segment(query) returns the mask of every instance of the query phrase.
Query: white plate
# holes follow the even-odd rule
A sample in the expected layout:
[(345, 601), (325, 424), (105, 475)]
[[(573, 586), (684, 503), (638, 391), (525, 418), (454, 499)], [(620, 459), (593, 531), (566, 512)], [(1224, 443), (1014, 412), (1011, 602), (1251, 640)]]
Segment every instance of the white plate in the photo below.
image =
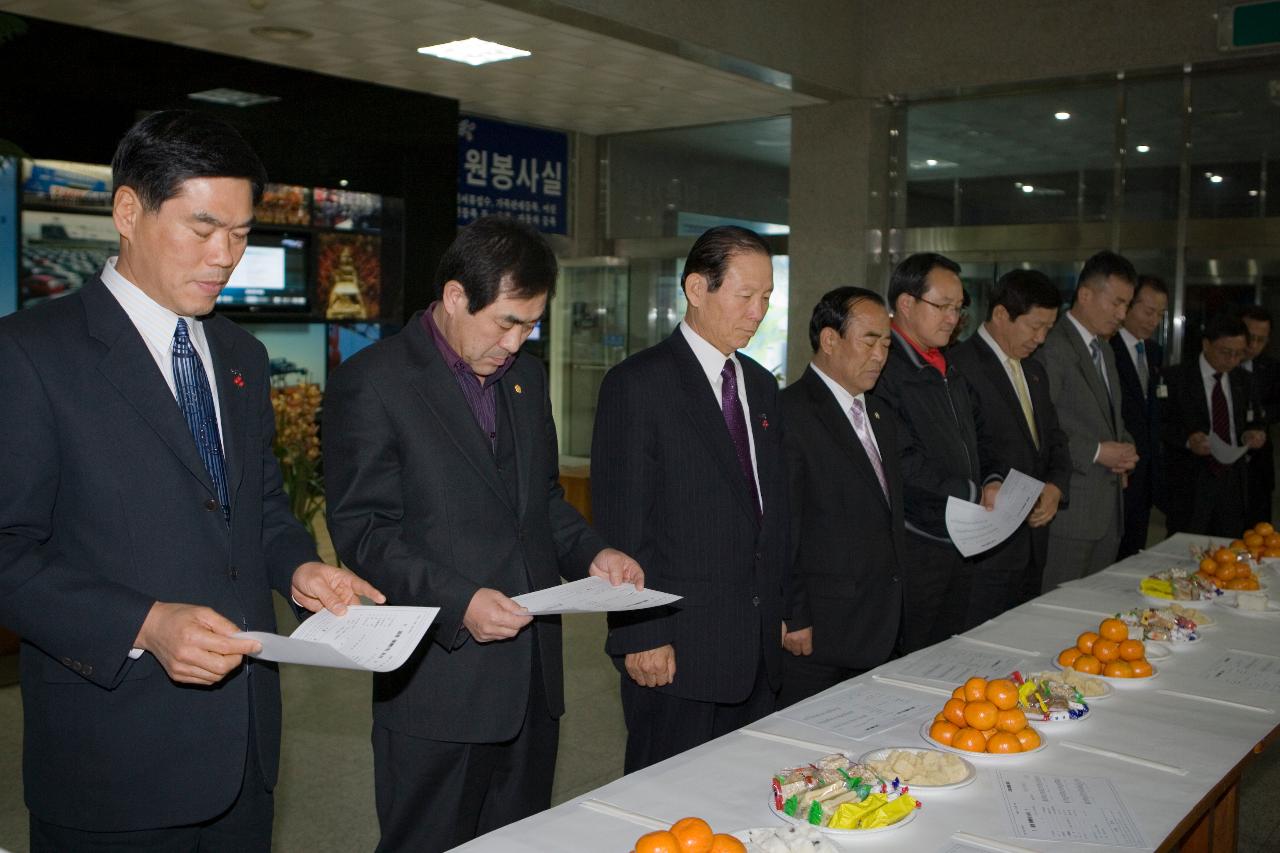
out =
[[(929, 793), (960, 788), (972, 783), (976, 776), (976, 768), (965, 759), (960, 758), (966, 769), (967, 775), (959, 781), (943, 785), (928, 785), (918, 784), (909, 780), (903, 780), (910, 789), (917, 789)], [(862, 755), (857, 761), (866, 764), (873, 760), (880, 760), (886, 757), (893, 751), (906, 751), (915, 754), (938, 751), (924, 748), (905, 746), (896, 746), (873, 750)]]
[(1144, 641), (1145, 656), (1148, 661), (1164, 660), (1171, 656), (1171, 651), (1168, 644), (1156, 641)]
[(1160, 598), (1144, 594), (1142, 594), (1142, 598), (1152, 607), (1157, 608), (1168, 608), (1172, 603), (1188, 609), (1199, 610), (1212, 606), (1215, 600), (1222, 597), (1218, 596), (1214, 599), (1178, 600)]
[[(756, 827), (734, 831), (729, 834), (746, 845), (757, 843), (752, 841), (752, 834), (766, 833), (770, 836), (776, 837), (775, 833), (781, 833), (786, 831), (788, 827), (778, 827), (777, 825), (768, 827)], [(838, 849), (833, 841), (824, 838), (823, 843), (827, 845), (832, 849)], [(820, 828), (814, 827), (814, 829), (821, 833)]]
[[(1152, 663), (1152, 675), (1147, 677), (1139, 678), (1118, 678), (1095, 674), (1088, 674), (1089, 677), (1101, 680), (1105, 683), (1119, 687), (1134, 688), (1140, 688), (1158, 678), (1159, 674), (1159, 667)], [(1065, 671), (1068, 668), (1059, 666)], [(1085, 701), (1089, 701), (1087, 697)]]
[[(850, 830), (834, 829), (818, 826), (812, 827), (823, 834), (842, 841), (889, 832), (900, 828), (912, 822), (921, 809), (913, 808), (907, 815), (900, 820), (887, 826), (868, 829), (854, 829)], [(784, 812), (773, 808), (772, 796), (770, 796), (769, 809), (775, 816), (788, 823), (800, 826), (813, 826), (807, 821), (788, 815)]]
[(1241, 610), (1238, 606), (1234, 594), (1218, 600), (1217, 605), (1237, 615), (1252, 618), (1274, 618), (1280, 615), (1280, 605), (1273, 599), (1268, 598), (1266, 611)]
[(920, 730), (921, 737), (934, 748), (953, 753), (968, 758), (1002, 760), (1014, 759), (1036, 753), (1044, 749), (1047, 744), (1048, 737), (1038, 725), (1032, 726), (1041, 739), (1040, 745), (1034, 749), (1018, 753), (1005, 754), (981, 752), (973, 752), (956, 748), (942, 743), (929, 736), (929, 730), (934, 720), (929, 720), (923, 724)]
[[(1096, 696), (1084, 696), (1083, 691), (1079, 691), (1087, 704), (1095, 701), (1108, 698), (1114, 694), (1115, 690), (1103, 680), (1099, 678), (1098, 680), (1102, 686), (1104, 692)], [(1055, 670), (1045, 670), (1050, 675), (1056, 675)], [(1064, 671), (1060, 664), (1057, 671)], [(1092, 678), (1095, 676), (1086, 676)]]
[[(1086, 708), (1083, 714), (1077, 717), (1073, 718), (1054, 720), (1046, 720), (1031, 716), (1035, 712), (1024, 710), (1024, 714), (1027, 714), (1029, 724), (1033, 723), (1037, 726), (1043, 726), (1047, 725), (1060, 726), (1067, 723), (1078, 723), (1090, 717), (1093, 713), (1092, 708), (1087, 705), (1090, 700), (1085, 700)], [(1108, 686), (1108, 691), (1113, 692), (1113, 689)]]

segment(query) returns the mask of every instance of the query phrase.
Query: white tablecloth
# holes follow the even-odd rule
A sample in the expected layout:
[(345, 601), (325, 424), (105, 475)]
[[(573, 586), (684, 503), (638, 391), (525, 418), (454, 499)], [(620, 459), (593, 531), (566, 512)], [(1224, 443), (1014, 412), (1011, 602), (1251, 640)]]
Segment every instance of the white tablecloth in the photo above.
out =
[[(936, 852), (946, 847), (953, 832), (962, 831), (1025, 848), (1098, 853), (1099, 845), (1021, 841), (1009, 835), (993, 786), (993, 768), (1110, 778), (1151, 848), (1157, 847), (1203, 796), (1280, 723), (1280, 693), (1263, 690), (1221, 691), (1201, 674), (1219, 655), (1233, 649), (1280, 657), (1280, 618), (1248, 618), (1213, 606), (1215, 622), (1198, 645), (1157, 662), (1158, 676), (1093, 703), (1089, 719), (1040, 728), (1049, 735), (1047, 747), (1034, 755), (1009, 758), (971, 758), (979, 777), (968, 787), (920, 796), (925, 807), (911, 824), (893, 832), (864, 837), (848, 844), (848, 849)], [(459, 847), (466, 851), (628, 851), (645, 828), (623, 818), (596, 813), (580, 805), (584, 799), (603, 801), (630, 812), (670, 821), (692, 814), (707, 819), (717, 832), (780, 824), (769, 809), (769, 776), (777, 769), (817, 759), (824, 752), (736, 732)], [(1143, 604), (1137, 589), (1140, 576), (1181, 560), (1190, 566), (1188, 544), (1209, 539), (1181, 534), (1094, 576), (1070, 583), (979, 626), (964, 635), (980, 643), (954, 639), (947, 643), (998, 653), (1012, 649), (1039, 653), (1026, 659), (1031, 668), (1053, 668), (1055, 656), (1083, 631), (1096, 629), (1101, 616)], [(775, 714), (749, 728), (813, 741), (859, 754), (883, 746), (925, 746), (917, 719), (860, 741), (796, 726)], [(941, 647), (936, 646), (890, 662), (834, 690), (875, 682), (875, 676), (926, 682), (903, 673)], [(1067, 740), (1140, 757), (1188, 771), (1182, 775), (1063, 747)], [(1165, 693), (1161, 690), (1241, 703), (1251, 709)], [(932, 682), (949, 690), (955, 684)]]

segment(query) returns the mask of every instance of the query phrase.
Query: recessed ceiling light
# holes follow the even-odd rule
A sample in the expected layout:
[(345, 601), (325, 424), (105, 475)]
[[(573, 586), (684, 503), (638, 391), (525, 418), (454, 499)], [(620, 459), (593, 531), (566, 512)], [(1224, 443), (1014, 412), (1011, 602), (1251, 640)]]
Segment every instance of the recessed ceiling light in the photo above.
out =
[(1065, 121), (1071, 119), (1071, 114), (1066, 111), (1059, 111), (1054, 113), (1054, 118), (1060, 121)]
[(310, 31), (298, 28), (281, 26), (264, 25), (249, 28), (250, 34), (263, 39), (279, 43), (296, 43), (310, 39), (313, 35)]
[(529, 56), (531, 52), (472, 37), (467, 39), (418, 48), (417, 53), (475, 66)]
[(1215, 184), (1219, 184), (1223, 182), (1224, 178), (1222, 176), (1214, 174), (1209, 177), (1210, 182)]
[(281, 100), (278, 96), (265, 95), (226, 88), (216, 88), (188, 94), (188, 98), (200, 101), (222, 105), (240, 107), (248, 107), (273, 102)]
[(1144, 144), (1140, 144), (1135, 146), (1135, 150), (1139, 153), (1147, 153), (1151, 150), (1149, 145)]
[(1023, 193), (1028, 194), (1035, 192), (1035, 187), (1030, 184), (1022, 184), (1020, 188)]
[(930, 158), (925, 160), (926, 166), (933, 167), (938, 165), (938, 160)]
[(344, 178), (343, 178), (338, 181), (340, 187), (346, 188), (349, 184), (349, 180)]
[(1252, 189), (1247, 192), (1250, 197), (1256, 197), (1259, 195), (1259, 191), (1256, 189)]

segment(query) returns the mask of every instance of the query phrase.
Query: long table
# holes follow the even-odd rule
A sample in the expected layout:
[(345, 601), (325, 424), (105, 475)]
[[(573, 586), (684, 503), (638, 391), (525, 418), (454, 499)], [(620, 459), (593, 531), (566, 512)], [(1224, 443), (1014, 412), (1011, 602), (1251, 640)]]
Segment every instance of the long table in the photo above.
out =
[[(1028, 756), (971, 758), (979, 777), (965, 788), (919, 795), (924, 806), (910, 826), (845, 843), (846, 849), (937, 852), (970, 835), (991, 850), (1100, 851), (1095, 844), (1026, 841), (1009, 835), (994, 784), (996, 769), (1107, 778), (1114, 784), (1146, 841), (1139, 849), (1234, 850), (1238, 804), (1236, 788), (1243, 766), (1276, 735), (1280, 721), (1280, 688), (1222, 688), (1206, 674), (1223, 655), (1245, 653), (1280, 664), (1280, 617), (1245, 617), (1215, 605), (1209, 610), (1216, 622), (1193, 647), (1156, 662), (1157, 675), (1095, 702), (1086, 720), (1041, 726), (1048, 735), (1046, 748)], [(719, 832), (782, 824), (769, 808), (769, 777), (775, 770), (816, 760), (828, 751), (842, 750), (858, 755), (883, 746), (924, 746), (919, 715), (862, 740), (802, 726), (776, 715), (461, 846), (461, 851), (629, 851), (650, 817), (667, 823), (687, 815), (702, 816)], [(945, 696), (929, 693), (958, 684), (918, 675), (944, 658), (940, 650), (964, 648), (1022, 657), (1030, 669), (1052, 669), (1057, 654), (1107, 615), (1144, 604), (1137, 588), (1141, 576), (1189, 557), (1189, 544), (1207, 544), (1210, 539), (1179, 534), (1098, 574), (1069, 583), (948, 641), (891, 662), (807, 701), (813, 703), (832, 693), (861, 685), (891, 686), (926, 697), (940, 710)], [(1279, 575), (1269, 579), (1280, 590)]]

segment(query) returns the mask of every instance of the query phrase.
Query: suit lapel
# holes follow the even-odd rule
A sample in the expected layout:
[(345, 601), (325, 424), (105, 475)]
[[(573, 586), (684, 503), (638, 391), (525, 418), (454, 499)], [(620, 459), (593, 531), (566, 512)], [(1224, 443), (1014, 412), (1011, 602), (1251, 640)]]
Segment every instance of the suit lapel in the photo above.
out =
[[(891, 415), (881, 402), (868, 393), (864, 395), (869, 415), (868, 421), (874, 433), (880, 452), (881, 461), (890, 495), (896, 490), (901, 494), (901, 477), (899, 469), (899, 460), (895, 452), (885, 454), (882, 449), (886, 447), (892, 448), (896, 447), (896, 441), (887, 420)], [(870, 475), (876, 486), (880, 485), (872, 469)], [(869, 460), (866, 468), (870, 468)], [(892, 509), (891, 504), (885, 504)]]
[[(1068, 318), (1064, 318), (1065, 322), (1059, 324), (1067, 338), (1070, 346), (1077, 356), (1078, 368), (1084, 376), (1097, 404), (1114, 428), (1116, 415), (1113, 411), (1112, 403), (1102, 379), (1099, 375), (1088, 347), (1082, 339), (1074, 323)], [(1106, 370), (1106, 348), (1099, 347), (1103, 350), (1103, 363)]]
[(776, 382), (774, 389), (769, 389), (763, 382), (774, 382), (771, 376), (767, 381), (744, 368), (743, 373), (743, 383), (746, 388), (746, 399), (750, 410), (749, 425), (755, 450), (755, 463), (760, 501), (763, 509), (772, 510), (776, 507), (764, 508), (765, 496), (765, 484), (775, 482), (775, 466), (777, 461), (772, 453), (766, 452), (765, 448), (771, 445), (767, 437), (768, 430), (778, 428), (769, 422), (770, 414), (765, 401), (776, 394)]
[(247, 452), (244, 433), (247, 418), (244, 387), (235, 385), (234, 379), (240, 366), (236, 363), (236, 340), (229, 327), (229, 321), (221, 322), (216, 319), (202, 321), (212, 357), (221, 417), (221, 430), (227, 467), (229, 499), (235, 505), (237, 490), (242, 480)]
[(91, 335), (107, 346), (107, 351), (99, 365), (100, 372), (132, 406), (211, 496), (215, 493), (211, 479), (200, 456), (189, 428), (149, 349), (123, 309), (102, 283), (96, 278), (82, 289), (88, 327)]
[[(499, 382), (497, 392), (501, 397), (502, 408), (507, 412), (515, 450), (517, 477), (517, 515), (522, 518), (527, 506), (530, 487), (531, 463), (534, 453), (533, 443), (539, 435), (539, 425), (535, 421), (535, 410), (530, 408), (540, 403), (516, 378), (517, 365), (513, 365)], [(506, 424), (499, 423), (499, 429), (507, 428)]]
[(757, 517), (757, 508), (753, 506), (746, 481), (720, 407), (700, 363), (684, 338), (682, 330), (678, 327), (667, 340), (669, 351), (675, 360), (681, 391), (687, 403), (683, 408), (693, 424), (696, 432), (707, 446), (713, 458), (730, 484), (741, 508), (754, 522)]
[[(1022, 405), (1013, 386), (1011, 379), (1001, 360), (1002, 356), (994, 351), (982, 336), (975, 334), (973, 338), (979, 358), (991, 381), (995, 384), (1004, 400), (1006, 409), (1015, 413), (1015, 418), (1029, 446), (1033, 448), (1037, 446), (1023, 412)], [(1043, 428), (1038, 419), (1039, 407), (1032, 400), (1033, 417), (1037, 419), (1037, 429), (1043, 437)], [(1031, 379), (1023, 361), (1023, 375), (1026, 380), (1029, 397), (1031, 393)]]
[(458, 448), (459, 452), (506, 505), (512, 503), (509, 494), (499, 479), (491, 447), (479, 428), (454, 374), (444, 361), (417, 314), (410, 321), (405, 333), (409, 335), (409, 346), (415, 368), (410, 384)]
[[(873, 490), (885, 496), (866, 450), (847, 416), (842, 410), (838, 400), (822, 379), (811, 368), (807, 368), (801, 379), (812, 400), (820, 421), (847, 455), (854, 467)], [(878, 418), (871, 412), (870, 397), (864, 397), (868, 404), (868, 422), (872, 424), (872, 430), (879, 442)]]

